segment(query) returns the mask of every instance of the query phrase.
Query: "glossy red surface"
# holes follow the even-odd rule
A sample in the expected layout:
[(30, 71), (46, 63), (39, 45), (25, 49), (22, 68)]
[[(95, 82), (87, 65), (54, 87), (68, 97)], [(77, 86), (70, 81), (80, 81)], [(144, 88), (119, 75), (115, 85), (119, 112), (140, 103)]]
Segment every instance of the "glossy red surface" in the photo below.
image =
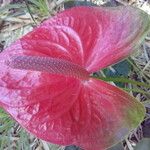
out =
[[(96, 150), (105, 149), (111, 146), (120, 140), (126, 135), (142, 121), (145, 111), (142, 105), (136, 100), (125, 92), (107, 83), (89, 77), (88, 80), (82, 80), (82, 78), (77, 78), (73, 76), (67, 76), (61, 73), (56, 73), (56, 69), (52, 74), (41, 69), (49, 64), (40, 59), (39, 68), (35, 63), (35, 59), (32, 59), (31, 64), (23, 65), (18, 69), (16, 63), (13, 67), (6, 63), (14, 57), (24, 58), (27, 56), (33, 58), (45, 57), (64, 60), (74, 64), (79, 65), (90, 72), (96, 71), (113, 63), (129, 55), (140, 42), (140, 37), (144, 36), (148, 29), (150, 22), (147, 16), (142, 12), (131, 7), (106, 8), (88, 7), (77, 7), (65, 11), (46, 21), (25, 36), (14, 43), (0, 54), (0, 59), (1, 63), (0, 70), (0, 104), (6, 111), (26, 129), (38, 137), (42, 139), (53, 143), (65, 145), (75, 144), (87, 150)], [(73, 68), (71, 74), (74, 74), (75, 70)], [(26, 63), (22, 59), (20, 63)], [(65, 65), (60, 66), (65, 69)], [(23, 68), (27, 66), (29, 68)]]

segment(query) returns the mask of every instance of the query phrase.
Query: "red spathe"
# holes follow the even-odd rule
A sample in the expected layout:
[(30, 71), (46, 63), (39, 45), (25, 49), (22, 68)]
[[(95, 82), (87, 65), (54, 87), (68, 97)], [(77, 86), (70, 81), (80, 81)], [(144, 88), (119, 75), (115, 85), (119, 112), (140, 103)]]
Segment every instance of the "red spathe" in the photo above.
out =
[[(66, 145), (75, 144), (87, 150), (95, 150), (106, 149), (119, 141), (142, 121), (145, 111), (142, 105), (136, 100), (125, 92), (109, 84), (102, 81), (90, 78), (86, 80), (76, 78), (62, 74), (53, 74), (38, 69), (36, 70), (13, 68), (5, 63), (13, 57), (22, 56), (46, 57), (49, 58), (60, 59), (80, 66), (91, 73), (115, 63), (120, 60), (128, 56), (140, 43), (140, 38), (144, 36), (147, 32), (150, 24), (150, 20), (146, 14), (141, 11), (131, 7), (106, 8), (90, 7), (77, 7), (65, 11), (46, 21), (38, 27), (14, 43), (0, 54), (1, 63), (0, 82), (0, 105), (16, 120), (24, 127), (39, 138), (57, 144)], [(71, 68), (74, 75), (75, 70)], [(35, 63), (32, 60), (31, 66)]]

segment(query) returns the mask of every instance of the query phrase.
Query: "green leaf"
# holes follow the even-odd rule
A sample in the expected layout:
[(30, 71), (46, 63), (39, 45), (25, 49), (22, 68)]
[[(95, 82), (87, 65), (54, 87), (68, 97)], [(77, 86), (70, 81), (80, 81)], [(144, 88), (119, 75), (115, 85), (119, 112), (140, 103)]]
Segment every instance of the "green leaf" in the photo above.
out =
[[(103, 71), (107, 78), (108, 77), (118, 77), (119, 76), (128, 77), (128, 75), (130, 72), (132, 68), (131, 64), (126, 60), (123, 61), (112, 66), (112, 67), (114, 70), (113, 71), (109, 68), (107, 68), (103, 69)], [(117, 86), (123, 88), (121, 87), (125, 87), (125, 83), (119, 82), (120, 83), (116, 82), (115, 83)]]

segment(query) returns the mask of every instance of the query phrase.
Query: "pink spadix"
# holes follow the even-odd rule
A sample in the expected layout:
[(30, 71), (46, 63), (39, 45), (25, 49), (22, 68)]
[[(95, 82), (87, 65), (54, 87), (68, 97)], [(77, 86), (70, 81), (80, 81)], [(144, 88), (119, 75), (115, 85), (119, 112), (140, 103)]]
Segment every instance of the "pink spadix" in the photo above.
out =
[(9, 61), (6, 62), (9, 67), (17, 69), (22, 69), (36, 71), (47, 72), (52, 74), (56, 74), (68, 76), (76, 78), (81, 79), (87, 80), (89, 77), (89, 73), (82, 67), (78, 65), (63, 59), (49, 57), (33, 56), (12, 56)]

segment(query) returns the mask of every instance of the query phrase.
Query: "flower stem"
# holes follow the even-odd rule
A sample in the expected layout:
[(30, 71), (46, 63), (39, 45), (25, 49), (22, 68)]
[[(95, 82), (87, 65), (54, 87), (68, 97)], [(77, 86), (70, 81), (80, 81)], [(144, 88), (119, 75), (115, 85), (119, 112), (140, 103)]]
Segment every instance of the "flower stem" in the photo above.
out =
[(137, 89), (124, 88), (122, 88), (123, 90), (128, 91), (136, 92), (144, 94), (149, 94), (149, 93), (143, 90)]
[(136, 80), (131, 80), (126, 78), (120, 77), (93, 77), (99, 79), (106, 81), (120, 82), (123, 83), (130, 83), (134, 85), (142, 86), (148, 88), (150, 88), (150, 85), (142, 82), (134, 81)]

